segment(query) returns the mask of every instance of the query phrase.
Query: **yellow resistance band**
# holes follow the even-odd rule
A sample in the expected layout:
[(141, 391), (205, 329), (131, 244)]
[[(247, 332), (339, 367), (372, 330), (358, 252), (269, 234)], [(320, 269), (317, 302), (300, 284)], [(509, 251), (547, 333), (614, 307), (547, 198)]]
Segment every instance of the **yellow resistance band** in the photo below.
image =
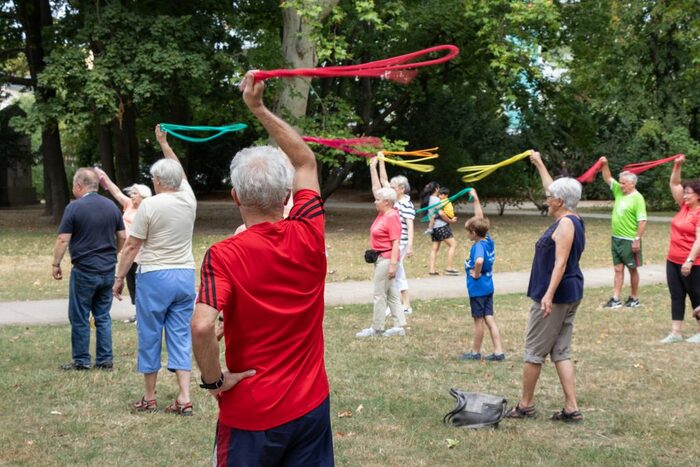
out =
[(379, 151), (384, 155), (406, 156), (415, 157), (424, 157), (433, 156), (437, 157), (439, 155), (433, 151), (437, 151), (438, 147), (426, 149), (421, 150), (409, 151)]
[(499, 168), (509, 165), (526, 158), (531, 155), (531, 149), (511, 157), (496, 164), (486, 165), (477, 165), (458, 168), (457, 171), (463, 173), (465, 172), (469, 174), (462, 177), (462, 181), (467, 182), (472, 182), (480, 180), (486, 177)]
[[(421, 162), (437, 158), (439, 154), (432, 152), (437, 150), (438, 146), (433, 148), (413, 151), (380, 151), (378, 154), (378, 159), (394, 165), (400, 166), (409, 169), (425, 173), (432, 172), (435, 168), (433, 165), (419, 164)], [(383, 157), (387, 155), (391, 155), (407, 157), (418, 157), (420, 158), (409, 161)]]

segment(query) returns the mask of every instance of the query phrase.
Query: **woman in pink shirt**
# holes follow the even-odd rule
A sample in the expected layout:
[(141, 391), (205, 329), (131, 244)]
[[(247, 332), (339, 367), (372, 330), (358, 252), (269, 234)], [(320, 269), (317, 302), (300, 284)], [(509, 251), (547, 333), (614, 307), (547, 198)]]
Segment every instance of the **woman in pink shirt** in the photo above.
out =
[(660, 342), (665, 344), (683, 341), (681, 329), (685, 313), (685, 307), (686, 295), (690, 298), (692, 306), (696, 311), (694, 315), (697, 321), (697, 329), (695, 334), (685, 341), (692, 343), (700, 344), (700, 320), (697, 312), (700, 307), (700, 180), (692, 180), (681, 183), (681, 165), (685, 160), (685, 156), (679, 156), (675, 161), (670, 180), (670, 188), (675, 201), (680, 206), (680, 210), (674, 217), (672, 221), (668, 256), (666, 266), (668, 286), (671, 298), (672, 328), (671, 333)]
[[(400, 293), (393, 280), (395, 278), (400, 254), (401, 222), (399, 213), (394, 207), (397, 198), (395, 190), (389, 187), (385, 187), (374, 191), (375, 203), (378, 214), (370, 229), (370, 247), (380, 253), (374, 266), (374, 297), (372, 326), (357, 333), (356, 337), (389, 336), (405, 336), (404, 326), (406, 322), (400, 298)], [(387, 305), (394, 320), (394, 327), (384, 331)], [(371, 161), (370, 170), (374, 170), (378, 160), (374, 157)]]

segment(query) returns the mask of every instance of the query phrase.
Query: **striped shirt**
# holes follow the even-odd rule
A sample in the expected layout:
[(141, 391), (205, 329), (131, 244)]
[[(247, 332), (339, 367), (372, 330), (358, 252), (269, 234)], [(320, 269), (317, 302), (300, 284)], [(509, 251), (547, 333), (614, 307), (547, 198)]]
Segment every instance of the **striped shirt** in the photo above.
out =
[(408, 236), (408, 225), (407, 221), (415, 219), (415, 210), (409, 195), (404, 195), (402, 199), (396, 202), (394, 206), (398, 211), (400, 216), (402, 229), (401, 231), (400, 246), (402, 247), (408, 244), (409, 237)]

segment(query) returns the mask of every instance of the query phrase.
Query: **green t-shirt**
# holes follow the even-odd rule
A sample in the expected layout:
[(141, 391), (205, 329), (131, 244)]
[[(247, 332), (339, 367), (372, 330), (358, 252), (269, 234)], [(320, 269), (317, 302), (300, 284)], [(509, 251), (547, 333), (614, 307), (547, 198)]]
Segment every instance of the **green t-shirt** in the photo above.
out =
[(627, 195), (622, 192), (619, 182), (613, 179), (610, 187), (614, 197), (614, 204), (612, 212), (612, 236), (632, 240), (637, 236), (638, 222), (647, 220), (646, 207), (644, 197), (637, 191)]

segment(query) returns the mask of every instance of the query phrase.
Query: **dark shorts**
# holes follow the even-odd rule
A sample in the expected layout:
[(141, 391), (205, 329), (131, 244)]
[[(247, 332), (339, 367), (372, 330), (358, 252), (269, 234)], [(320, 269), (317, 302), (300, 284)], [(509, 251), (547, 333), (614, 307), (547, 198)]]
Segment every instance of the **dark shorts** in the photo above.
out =
[(280, 426), (262, 431), (241, 430), (218, 424), (212, 465), (221, 466), (271, 466), (275, 465), (294, 466), (334, 466), (334, 461), (329, 397), (320, 405), (307, 414)]
[(642, 265), (643, 261), (641, 239), (640, 242), (640, 249), (636, 254), (632, 250), (632, 240), (617, 238), (612, 236), (611, 249), (612, 257), (614, 265), (623, 264), (630, 269), (634, 269)]
[(479, 297), (470, 297), (469, 300), (470, 300), (471, 314), (473, 318), (482, 318), (486, 316), (493, 316), (493, 294)]
[(439, 242), (453, 237), (453, 234), (449, 225), (445, 225), (440, 227), (434, 228), (432, 233), (431, 238), (433, 242)]

